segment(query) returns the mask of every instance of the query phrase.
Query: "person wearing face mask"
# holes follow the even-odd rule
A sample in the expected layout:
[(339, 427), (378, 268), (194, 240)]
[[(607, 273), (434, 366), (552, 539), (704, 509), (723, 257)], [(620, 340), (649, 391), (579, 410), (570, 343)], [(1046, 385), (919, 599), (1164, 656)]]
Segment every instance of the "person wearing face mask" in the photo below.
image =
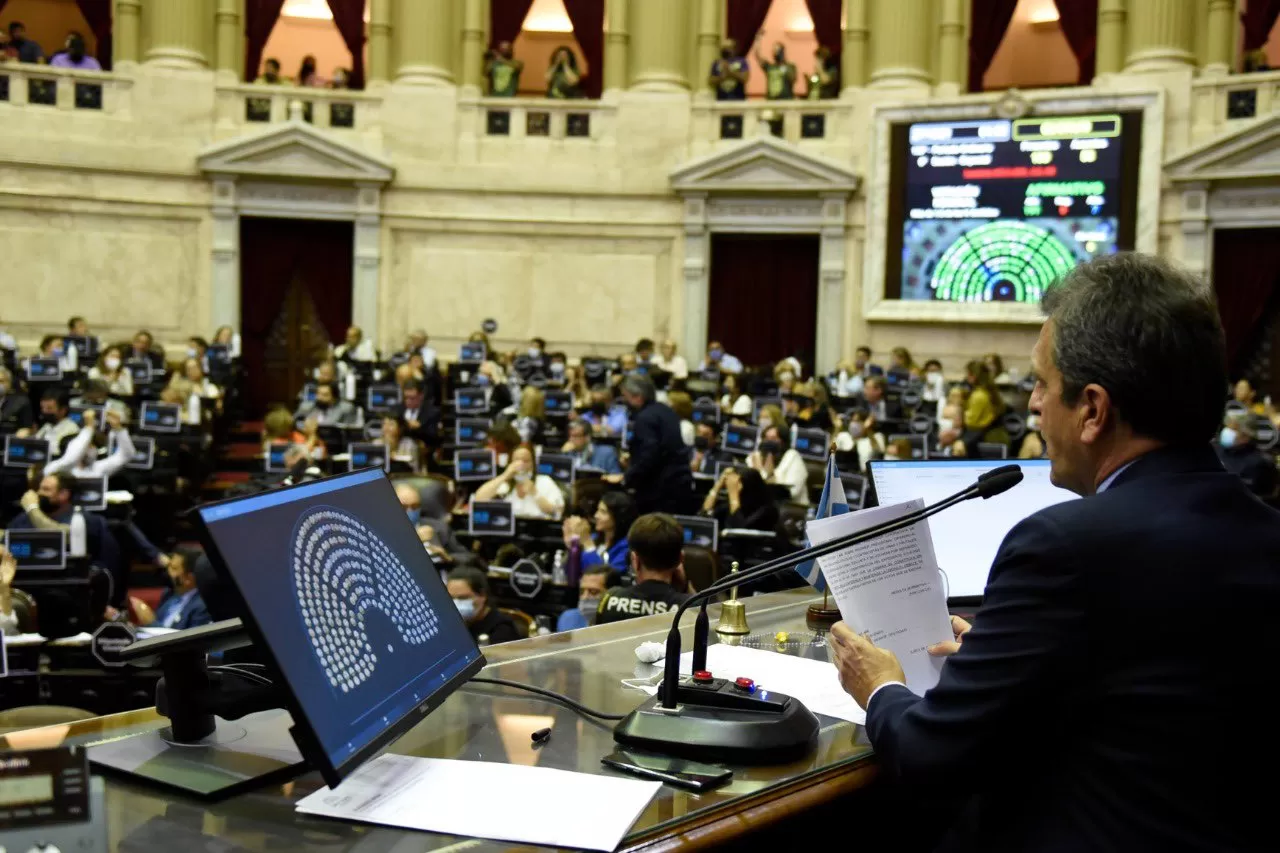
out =
[(120, 347), (112, 346), (104, 350), (99, 356), (97, 363), (88, 370), (88, 377), (91, 381), (98, 380), (105, 382), (111, 394), (120, 397), (132, 397), (134, 393), (134, 387), (132, 374), (129, 370), (125, 369)]
[(586, 411), (580, 414), (579, 419), (588, 424), (595, 435), (608, 436), (620, 436), (626, 427), (627, 419), (627, 414), (624, 409), (612, 405), (608, 391), (601, 389), (597, 389), (590, 392), (590, 404)]
[(1033, 413), (1028, 413), (1025, 420), (1026, 428), (1017, 456), (1018, 459), (1036, 459), (1045, 457), (1045, 449), (1040, 433), (1040, 415)]
[(670, 407), (656, 402), (656, 391), (651, 380), (633, 373), (621, 382), (622, 396), (632, 413), (632, 437), (629, 443), (629, 463), (625, 476), (612, 475), (605, 478), (614, 482), (623, 482), (634, 491), (638, 511), (686, 514), (695, 506), (692, 475), (689, 466), (689, 448), (681, 437), (680, 419)]
[(733, 374), (728, 374), (724, 376), (723, 391), (719, 402), (721, 410), (724, 415), (731, 415), (737, 418), (749, 417), (753, 410), (752, 398), (741, 389), (741, 378)]
[(948, 457), (962, 457), (966, 455), (965, 445), (962, 440), (963, 434), (963, 404), (948, 404), (942, 408), (937, 421), (938, 429), (933, 438), (933, 445), (929, 450), (929, 456)]
[[(69, 401), (66, 392), (56, 388), (50, 388), (45, 391), (40, 401), (39, 425), (31, 435), (49, 441), (53, 452), (56, 452), (62, 441), (76, 435), (80, 429), (76, 422), (70, 418)], [(20, 437), (27, 437), (20, 432)]]
[(785, 46), (780, 42), (774, 42), (772, 57), (766, 57), (759, 46), (762, 38), (758, 38), (755, 59), (766, 75), (766, 99), (771, 100), (790, 100), (794, 98), (794, 87), (797, 75), (796, 66), (788, 61), (786, 57)]
[(569, 422), (567, 429), (568, 438), (562, 449), (563, 452), (572, 456), (577, 467), (603, 471), (606, 474), (621, 474), (622, 470), (616, 449), (610, 445), (596, 444), (591, 441), (590, 425), (580, 419), (576, 419)]
[[(110, 401), (105, 414), (107, 433), (102, 435), (97, 429), (97, 412), (93, 409), (86, 409), (81, 417), (83, 425), (78, 435), (70, 442), (62, 455), (47, 464), (43, 470), (47, 476), (67, 471), (77, 478), (111, 477), (124, 468), (134, 457), (135, 448), (125, 424), (128, 413), (127, 407), (117, 401)], [(115, 449), (108, 457), (98, 459), (99, 446), (109, 446), (110, 440), (114, 440)]]
[(720, 341), (711, 341), (708, 345), (707, 354), (700, 366), (701, 371), (719, 370), (723, 374), (740, 374), (744, 369), (741, 361), (733, 355), (727, 353)]
[(556, 631), (561, 632), (588, 627), (595, 624), (598, 616), (599, 607), (608, 586), (608, 578), (611, 572), (610, 566), (596, 565), (584, 570), (579, 582), (579, 597), (577, 607), (563, 611), (557, 619)]
[(78, 367), (78, 350), (73, 346), (68, 346), (61, 335), (47, 335), (43, 337), (39, 349), (41, 358), (57, 358), (61, 367), (64, 372), (74, 372)]
[(29, 396), (16, 389), (12, 373), (4, 366), (0, 364), (0, 427), (6, 432), (29, 432), (34, 422), (34, 417)]
[(316, 393), (314, 401), (304, 401), (294, 414), (295, 420), (304, 420), (315, 419), (319, 426), (352, 426), (359, 425), (361, 421), (361, 413), (351, 403), (340, 399), (336, 384), (332, 383), (321, 383), (316, 385)]
[(511, 618), (490, 604), (491, 592), (485, 573), (473, 568), (461, 567), (450, 571), (447, 585), (448, 591), (473, 638), (478, 642), (485, 636), (490, 644), (511, 642), (521, 638), (514, 622)]
[(1255, 445), (1256, 432), (1253, 421), (1254, 416), (1247, 412), (1231, 412), (1226, 415), (1222, 429), (1219, 433), (1216, 447), (1219, 458), (1227, 470), (1239, 477), (1254, 494), (1267, 501), (1275, 497), (1280, 476), (1278, 476), (1275, 458)]
[(749, 68), (746, 58), (740, 54), (737, 43), (733, 38), (727, 38), (722, 42), (719, 57), (712, 63), (708, 78), (708, 84), (714, 92), (716, 100), (725, 101), (740, 101), (746, 99), (746, 84), (749, 77)]
[(208, 609), (199, 592), (195, 568), (203, 552), (193, 548), (178, 548), (169, 558), (166, 570), (171, 586), (164, 594), (153, 614), (142, 608), (135, 607), (135, 611), (144, 610), (138, 616), (138, 624), (145, 626), (154, 626), (182, 630), (209, 624), (213, 621)]
[(76, 31), (71, 31), (66, 38), (63, 51), (53, 56), (49, 63), (50, 67), (80, 70), (101, 71), (102, 67), (96, 58), (86, 55), (86, 42), (84, 36)]
[[(43, 475), (36, 490), (25, 492), (20, 501), (23, 512), (12, 521), (9, 529), (68, 529), (73, 514), (72, 493), (75, 487), (75, 478), (69, 471)], [(87, 512), (83, 514), (86, 526), (86, 543), (90, 561), (106, 568), (113, 578), (111, 605), (123, 608), (127, 597), (127, 567), (121, 562), (119, 546), (105, 519), (98, 513)]]
[(790, 502), (800, 506), (809, 505), (808, 488), (808, 471), (804, 461), (797, 451), (790, 447), (789, 432), (773, 425), (762, 430), (759, 446), (747, 457), (750, 467), (759, 472), (767, 484), (783, 485), (790, 491)]
[(921, 396), (923, 401), (927, 403), (939, 404), (947, 395), (946, 383), (940, 362), (935, 359), (930, 359), (925, 362), (923, 374), (924, 385)]
[(474, 556), (457, 539), (449, 523), (449, 514), (443, 507), (432, 504), (424, 507), (422, 492), (408, 483), (400, 482), (395, 487), (397, 497), (408, 518), (414, 526), (425, 549), (436, 563), (449, 566), (473, 562)]
[(540, 367), (544, 366), (546, 358), (545, 355), (546, 344), (545, 340), (539, 337), (535, 337), (530, 340), (529, 346), (526, 351), (526, 357)]
[(690, 463), (691, 470), (694, 474), (715, 475), (717, 463), (732, 460), (732, 455), (720, 449), (720, 442), (717, 425), (712, 421), (708, 420), (700, 422), (695, 425), (695, 434)]
[(564, 494), (554, 480), (549, 476), (536, 473), (533, 453), (529, 448), (522, 446), (515, 449), (510, 455), (511, 462), (501, 474), (480, 486), (475, 493), (475, 501), (507, 500), (511, 505), (517, 518), (555, 519), (560, 517), (564, 508)]

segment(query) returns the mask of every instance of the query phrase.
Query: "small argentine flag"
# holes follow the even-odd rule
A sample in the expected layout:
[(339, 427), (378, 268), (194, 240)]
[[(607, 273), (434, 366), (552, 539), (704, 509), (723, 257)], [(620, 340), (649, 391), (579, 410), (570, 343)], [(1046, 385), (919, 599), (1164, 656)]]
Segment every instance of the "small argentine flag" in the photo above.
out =
[[(816, 514), (816, 518), (825, 518), (848, 513), (850, 510), (833, 452), (828, 458), (826, 478)], [(812, 586), (819, 591), (826, 592), (827, 585), (816, 560), (811, 560), (796, 567), (796, 571)], [(806, 537), (806, 545), (812, 545)]]

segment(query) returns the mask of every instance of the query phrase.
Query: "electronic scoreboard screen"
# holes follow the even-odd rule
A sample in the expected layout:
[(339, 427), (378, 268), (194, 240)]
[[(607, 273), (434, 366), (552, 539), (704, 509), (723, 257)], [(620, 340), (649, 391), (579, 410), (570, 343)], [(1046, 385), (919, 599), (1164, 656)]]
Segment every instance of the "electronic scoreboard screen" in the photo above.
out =
[(1081, 261), (1133, 248), (1142, 114), (1136, 112), (897, 124), (892, 127), (891, 192), (886, 297), (908, 300), (1038, 303), (1046, 287)]

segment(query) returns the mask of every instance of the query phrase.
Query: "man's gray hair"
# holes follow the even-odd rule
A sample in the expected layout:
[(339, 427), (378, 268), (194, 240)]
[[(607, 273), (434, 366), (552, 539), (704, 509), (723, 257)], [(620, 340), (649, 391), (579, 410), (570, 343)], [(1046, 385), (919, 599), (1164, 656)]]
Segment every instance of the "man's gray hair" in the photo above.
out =
[(1170, 444), (1205, 444), (1221, 424), (1227, 386), (1225, 338), (1212, 292), (1204, 280), (1157, 257), (1135, 253), (1122, 253), (1081, 264), (1047, 290), (1041, 306), (1053, 325), (1053, 361), (1063, 377), (1063, 402), (1074, 406), (1086, 385), (1096, 384), (1106, 389), (1119, 417), (1138, 435)]
[(656, 391), (652, 381), (643, 375), (635, 374), (628, 374), (621, 382), (621, 390), (628, 395), (641, 396), (647, 404), (656, 400)]

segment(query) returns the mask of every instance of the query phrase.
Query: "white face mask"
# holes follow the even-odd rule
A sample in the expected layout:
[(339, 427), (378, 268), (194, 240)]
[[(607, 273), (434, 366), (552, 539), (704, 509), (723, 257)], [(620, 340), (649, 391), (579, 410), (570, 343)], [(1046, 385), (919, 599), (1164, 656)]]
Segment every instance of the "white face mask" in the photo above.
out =
[(793, 381), (795, 377), (793, 373), (788, 371), (782, 371), (778, 377), (778, 381), (782, 383), (789, 382)]
[(198, 353), (195, 347), (188, 347), (186, 352), (188, 358), (194, 358), (198, 356)]
[(947, 418), (939, 419), (939, 432), (948, 432), (954, 430), (954, 420)]
[(108, 370), (114, 371), (119, 369), (121, 365), (121, 358), (114, 356), (109, 356), (105, 358), (104, 363)]
[(1029, 415), (1026, 420), (1026, 425), (1027, 429), (1034, 432), (1039, 431), (1040, 427), (1040, 417), (1037, 415)]

